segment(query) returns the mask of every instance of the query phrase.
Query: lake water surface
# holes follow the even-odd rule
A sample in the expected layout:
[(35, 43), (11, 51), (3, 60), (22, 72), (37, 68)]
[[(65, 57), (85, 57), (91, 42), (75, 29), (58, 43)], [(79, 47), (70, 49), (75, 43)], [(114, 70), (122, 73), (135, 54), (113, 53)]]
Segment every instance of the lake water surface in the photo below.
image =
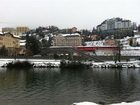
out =
[(136, 101), (140, 100), (140, 69), (97, 69), (65, 70), (61, 70), (58, 68), (52, 69), (37, 69), (23, 70), (25, 69), (17, 70), (12, 69), (10, 70), (4, 69), (0, 69), (0, 105), (71, 105), (72, 103), (77, 102), (88, 101), (97, 103), (100, 102), (104, 102), (108, 104), (121, 102), (128, 101)]

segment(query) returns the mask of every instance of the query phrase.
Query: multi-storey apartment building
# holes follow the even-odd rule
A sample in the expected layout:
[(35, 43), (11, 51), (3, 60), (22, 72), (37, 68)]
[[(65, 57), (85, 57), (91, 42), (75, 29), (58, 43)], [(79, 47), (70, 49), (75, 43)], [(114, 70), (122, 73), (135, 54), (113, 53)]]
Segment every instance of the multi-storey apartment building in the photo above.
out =
[(2, 30), (3, 33), (10, 33), (16, 35), (20, 35), (24, 33), (29, 31), (29, 28), (25, 26), (21, 27), (23, 26), (14, 28), (10, 27), (3, 27)]
[(18, 26), (20, 27), (16, 27), (17, 34), (18, 33), (24, 33), (29, 31), (29, 28), (25, 26)]
[(82, 37), (77, 33), (73, 34), (64, 34), (55, 36), (53, 42), (53, 46), (78, 46), (82, 45)]
[(134, 27), (132, 22), (129, 20), (124, 20), (121, 18), (111, 18), (113, 19), (108, 19), (102, 22), (101, 24), (97, 26), (97, 30), (100, 31), (110, 30), (119, 29), (126, 29), (133, 28)]

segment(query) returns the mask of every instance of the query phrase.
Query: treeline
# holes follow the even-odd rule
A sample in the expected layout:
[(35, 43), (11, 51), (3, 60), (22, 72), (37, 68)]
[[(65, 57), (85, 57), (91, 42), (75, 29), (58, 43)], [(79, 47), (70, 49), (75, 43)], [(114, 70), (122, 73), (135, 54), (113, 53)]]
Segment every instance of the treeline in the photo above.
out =
[(102, 40), (103, 39), (107, 37), (111, 37), (109, 38), (113, 37), (115, 39), (119, 39), (123, 38), (127, 36), (131, 36), (129, 37), (134, 36), (134, 32), (133, 29), (117, 29), (115, 30), (110, 30), (104, 31), (100, 31), (96, 34), (101, 35)]

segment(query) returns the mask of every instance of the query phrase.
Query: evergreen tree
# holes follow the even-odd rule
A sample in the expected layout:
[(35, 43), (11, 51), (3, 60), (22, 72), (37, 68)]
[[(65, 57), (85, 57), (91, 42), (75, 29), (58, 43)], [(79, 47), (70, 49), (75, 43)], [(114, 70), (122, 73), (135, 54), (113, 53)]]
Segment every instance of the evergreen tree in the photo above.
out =
[(28, 36), (27, 34), (26, 43), (26, 48), (31, 51), (32, 51), (33, 55), (39, 54), (41, 50), (41, 43), (38, 41), (40, 40), (38, 40), (33, 36)]
[(95, 28), (93, 26), (92, 33), (93, 35), (97, 34), (97, 32)]
[(81, 29), (81, 34), (84, 35), (91, 35), (91, 32), (89, 30), (85, 29), (83, 29), (82, 31)]
[(140, 24), (138, 27), (138, 32), (140, 32)]

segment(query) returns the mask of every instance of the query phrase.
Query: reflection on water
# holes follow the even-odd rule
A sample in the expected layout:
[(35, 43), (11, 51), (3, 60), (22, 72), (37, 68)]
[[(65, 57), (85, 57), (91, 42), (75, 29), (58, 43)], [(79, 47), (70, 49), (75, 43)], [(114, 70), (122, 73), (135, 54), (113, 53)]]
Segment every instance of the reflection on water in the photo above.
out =
[(77, 70), (61, 70), (57, 68), (53, 69), (42, 69), (20, 70), (10, 70), (0, 69), (0, 105), (70, 105), (75, 102), (88, 101), (97, 103), (99, 102), (112, 103), (126, 101), (131, 101), (140, 100), (140, 70), (138, 69), (121, 69), (123, 70), (115, 69), (99, 69)]

